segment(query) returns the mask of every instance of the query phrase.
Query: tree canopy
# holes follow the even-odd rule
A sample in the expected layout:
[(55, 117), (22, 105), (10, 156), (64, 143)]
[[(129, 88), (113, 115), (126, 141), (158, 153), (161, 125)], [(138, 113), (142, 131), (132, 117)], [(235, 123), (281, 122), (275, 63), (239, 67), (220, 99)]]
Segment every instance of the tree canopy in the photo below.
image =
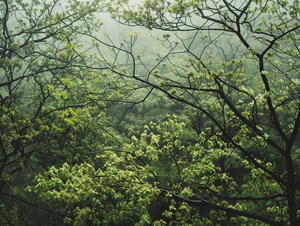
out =
[[(137, 2), (125, 0), (97, 1), (20, 1), (3, 0), (0, 4), (1, 9), (0, 60), (0, 114), (1, 118), (0, 157), (0, 223), (4, 225), (253, 225), (298, 225), (300, 221), (300, 144), (299, 140), (300, 114), (300, 78), (298, 74), (300, 53), (300, 6), (298, 1), (272, 0), (227, 1), (223, 0), (182, 0), (166, 1), (148, 0)], [(116, 22), (106, 20), (107, 12)]]

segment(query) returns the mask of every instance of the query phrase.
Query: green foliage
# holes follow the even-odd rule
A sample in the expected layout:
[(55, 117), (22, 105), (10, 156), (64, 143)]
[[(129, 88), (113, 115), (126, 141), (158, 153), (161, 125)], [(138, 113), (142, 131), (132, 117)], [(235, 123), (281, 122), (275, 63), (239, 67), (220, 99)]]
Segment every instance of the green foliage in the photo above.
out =
[[(223, 200), (220, 205), (225, 206), (239, 210), (247, 210), (257, 214), (277, 216), (283, 213), (284, 202), (279, 202), (276, 208), (273, 202), (260, 202), (258, 207), (256, 198), (271, 194), (279, 194), (282, 192), (281, 185), (274, 180), (263, 170), (253, 167), (250, 162), (245, 160), (239, 155), (239, 151), (229, 146), (224, 142), (220, 136), (207, 137), (207, 130), (202, 132), (197, 139), (192, 145), (187, 145), (181, 141), (184, 136), (186, 126), (175, 117), (169, 117), (167, 121), (160, 125), (152, 123), (145, 127), (144, 132), (140, 134), (139, 139), (134, 136), (130, 145), (125, 145), (125, 151), (130, 151), (141, 158), (146, 165), (149, 165), (159, 187), (172, 190), (175, 189), (182, 198), (205, 197), (206, 200), (217, 201), (217, 197), (229, 197), (234, 196), (245, 197), (249, 197), (251, 200), (241, 200), (235, 203)], [(170, 207), (169, 211), (165, 212), (166, 218), (172, 218), (174, 214), (180, 218), (177, 211), (181, 211), (186, 208), (182, 206), (179, 209)], [(181, 220), (177, 219), (175, 224), (183, 224), (189, 222), (190, 215), (184, 215)], [(261, 164), (274, 173), (277, 168), (269, 162)], [(214, 222), (218, 222), (219, 216), (211, 214), (208, 218)], [(249, 221), (238, 217), (232, 219), (232, 221), (244, 223)], [(200, 211), (191, 210), (193, 214), (200, 214)], [(196, 219), (190, 223), (193, 225), (198, 221)], [(238, 170), (244, 174), (240, 175), (236, 172)], [(280, 213), (274, 210), (280, 210)]]
[(93, 165), (87, 163), (71, 166), (65, 163), (59, 168), (51, 167), (46, 173), (36, 176), (37, 185), (26, 189), (37, 193), (40, 198), (55, 208), (59, 203), (61, 214), (65, 215), (64, 222), (73, 225), (102, 225), (133, 224), (136, 220), (139, 225), (146, 225), (150, 223), (149, 215), (146, 208), (160, 191), (148, 182), (152, 177), (148, 174), (149, 170), (147, 166), (128, 164), (133, 161), (137, 161), (137, 157), (130, 156), (130, 162), (125, 152), (118, 156), (113, 150), (106, 150), (96, 156)]
[[(211, 1), (154, 1), (148, 0), (132, 8), (126, 1), (117, 1), (118, 7), (113, 0), (110, 10), (121, 21), (130, 25), (139, 25), (152, 29), (158, 29), (164, 31), (173, 31), (175, 39), (162, 35), (162, 46), (170, 51), (148, 74), (137, 80), (146, 86), (156, 89), (174, 101), (176, 101), (191, 111), (185, 119), (202, 138), (193, 142), (190, 148), (184, 141), (181, 149), (176, 147), (185, 158), (162, 159), (158, 168), (167, 167), (167, 163), (174, 159), (173, 166), (178, 170), (170, 169), (175, 175), (168, 175), (174, 187), (184, 182), (188, 184), (198, 199), (204, 198), (214, 203), (222, 203), (225, 207), (240, 210), (240, 217), (230, 219), (238, 224), (247, 224), (257, 220), (267, 224), (299, 224), (297, 213), (299, 209), (299, 186), (295, 181), (299, 171), (297, 155), (300, 123), (299, 98), (297, 63), (299, 56), (297, 36), (300, 30), (298, 15), (299, 2), (289, 1), (245, 1), (241, 2)], [(162, 73), (157, 69), (164, 63), (171, 66), (167, 72)], [(187, 149), (196, 149), (197, 152), (187, 153)], [(245, 213), (252, 213), (253, 221)], [(150, 161), (157, 160), (161, 156), (155, 156)], [(213, 219), (219, 221), (216, 214)], [(178, 188), (182, 191), (186, 186)], [(191, 185), (198, 185), (193, 189)], [(156, 149), (162, 150), (165, 146)]]
[[(233, 1), (179, 0), (169, 1), (147, 0), (138, 5), (126, 0), (100, 1), (33, 1), (3, 1), (0, 5), (3, 10), (0, 39), (0, 72), (2, 76), (0, 83), (0, 197), (0, 224), (29, 225), (226, 225), (299, 225), (299, 220), (299, 144), (300, 113), (299, 108), (299, 5), (298, 1)], [(107, 11), (123, 24), (140, 25), (153, 31), (127, 28), (118, 35), (101, 34), (102, 21), (96, 16), (103, 11)]]
[[(44, 215), (48, 207), (33, 196), (24, 191), (25, 186), (33, 184), (34, 175), (47, 170), (52, 166), (60, 166), (66, 162), (72, 164), (91, 161), (91, 157), (103, 146), (115, 145), (115, 141), (108, 135), (111, 129), (103, 130), (107, 125), (105, 100), (114, 92), (107, 92), (103, 95), (104, 82), (100, 79), (103, 73), (92, 68), (95, 63), (92, 53), (88, 53), (89, 48), (82, 44), (79, 36), (81, 32), (91, 32), (91, 28), (100, 26), (101, 22), (93, 16), (103, 9), (98, 7), (99, 1), (88, 2), (76, 1), (65, 2), (55, 1), (26, 1), (7, 1), (0, 3), (3, 13), (0, 40), (0, 53), (1, 57), (0, 72), (2, 76), (0, 84), (0, 122), (1, 126), (0, 149), (0, 190), (2, 207), (0, 215), (0, 224), (20, 225), (22, 221), (34, 225), (51, 218)], [(41, 209), (35, 209), (38, 205)]]

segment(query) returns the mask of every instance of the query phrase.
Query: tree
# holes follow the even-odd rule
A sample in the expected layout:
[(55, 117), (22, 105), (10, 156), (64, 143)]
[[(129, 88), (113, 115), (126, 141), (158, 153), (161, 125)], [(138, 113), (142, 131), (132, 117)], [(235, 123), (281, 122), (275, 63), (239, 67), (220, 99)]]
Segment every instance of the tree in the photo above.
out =
[[(198, 111), (202, 118), (212, 122), (214, 131), (202, 144), (207, 152), (204, 156), (219, 153), (219, 167), (204, 183), (195, 179), (207, 177), (206, 172), (195, 174), (193, 178), (187, 173), (186, 177), (193, 183), (192, 192), (195, 196), (205, 198), (209, 203), (209, 208), (225, 211), (230, 216), (242, 216), (273, 225), (287, 224), (294, 225), (299, 224), (299, 184), (298, 180), (299, 168), (299, 128), (300, 124), (298, 63), (299, 53), (298, 39), (299, 31), (299, 1), (251, 1), (185, 1), (179, 0), (175, 2), (147, 0), (141, 5), (130, 6), (130, 1), (113, 1), (110, 9), (114, 18), (118, 18), (124, 24), (137, 25), (173, 33), (173, 38), (169, 33), (163, 36), (163, 45), (170, 51), (160, 58), (153, 69), (147, 68), (148, 73), (140, 75), (134, 70), (124, 74), (116, 68), (112, 70), (124, 77), (134, 80), (147, 87), (151, 91), (158, 90), (170, 98)], [(220, 175), (224, 175), (237, 183), (236, 189), (232, 194), (223, 182), (218, 188)], [(238, 56), (233, 54), (224, 45), (233, 39), (235, 48), (245, 49)], [(168, 60), (172, 66), (171, 73), (160, 73), (159, 65)], [(181, 199), (189, 204), (201, 208), (206, 208), (203, 202)], [(128, 50), (133, 67), (139, 59)], [(192, 159), (198, 167), (204, 162), (203, 158)], [(238, 169), (241, 174), (236, 176), (234, 162), (240, 162)], [(182, 64), (174, 63), (179, 56), (183, 60)], [(232, 58), (222, 58), (222, 53), (229, 54)], [(265, 210), (261, 212), (260, 205), (264, 206)], [(216, 178), (212, 185), (210, 178)], [(226, 209), (233, 206), (234, 211)], [(179, 197), (174, 193), (174, 200)], [(183, 171), (186, 168), (177, 167)], [(191, 168), (188, 172), (193, 175)]]
[[(94, 16), (103, 10), (100, 1), (17, 1), (5, 0), (0, 3), (1, 13), (0, 58), (0, 129), (1, 133), (0, 142), (0, 194), (1, 198), (0, 211), (0, 225), (18, 225), (25, 224), (34, 225), (41, 223), (51, 222), (51, 212), (49, 206), (25, 191), (26, 187), (31, 184), (36, 174), (43, 172), (53, 166), (59, 166), (65, 164), (79, 164), (83, 162), (89, 162), (97, 152), (101, 152), (103, 146), (112, 145), (116, 142), (109, 139), (109, 129), (105, 129), (107, 122), (105, 115), (105, 100), (116, 91), (105, 88), (105, 79), (101, 78), (102, 70), (95, 71), (92, 66), (96, 64), (91, 53), (88, 52), (92, 45), (85, 45), (81, 40), (83, 36), (78, 32), (88, 33), (101, 27), (101, 21)], [(59, 209), (52, 209), (53, 212), (59, 213)]]

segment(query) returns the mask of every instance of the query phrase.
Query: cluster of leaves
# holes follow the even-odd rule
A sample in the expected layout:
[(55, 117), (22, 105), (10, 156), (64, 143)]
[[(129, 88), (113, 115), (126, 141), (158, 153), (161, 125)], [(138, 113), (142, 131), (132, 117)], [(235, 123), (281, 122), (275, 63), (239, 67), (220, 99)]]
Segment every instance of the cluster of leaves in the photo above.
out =
[[(144, 132), (140, 134), (139, 138), (134, 136), (130, 145), (125, 146), (126, 150), (135, 150), (135, 155), (139, 156), (144, 159), (144, 162), (150, 165), (159, 188), (169, 190), (171, 193), (170, 197), (175, 194), (183, 199), (176, 200), (185, 205), (185, 199), (191, 199), (208, 200), (213, 203), (218, 203), (220, 207), (232, 208), (235, 210), (246, 210), (257, 215), (270, 216), (279, 221), (284, 220), (278, 216), (286, 215), (285, 203), (283, 200), (281, 185), (270, 177), (264, 170), (258, 169), (240, 155), (238, 150), (226, 143), (219, 134), (211, 136), (210, 128), (207, 128), (197, 136), (194, 136), (193, 144), (188, 144), (187, 140), (183, 139), (188, 136), (190, 142), (190, 130), (187, 130), (188, 127), (175, 116), (168, 118), (164, 123), (160, 124), (151, 123), (145, 127)], [(192, 211), (195, 217), (190, 223), (193, 225), (199, 223), (204, 225), (204, 221), (200, 220), (201, 211), (207, 211), (211, 206), (203, 206), (199, 205), (200, 210)], [(215, 223), (221, 223), (227, 220), (226, 215), (222, 215), (217, 211), (210, 214), (209, 219)], [(240, 224), (252, 222), (242, 217), (232, 217), (230, 221)], [(177, 203), (172, 211), (167, 211), (163, 213), (170, 217), (182, 210)], [(277, 169), (272, 163), (269, 162), (260, 164), (273, 172)], [(185, 223), (189, 222), (189, 217), (185, 214)], [(274, 205), (274, 199), (278, 199), (276, 207)], [(228, 213), (232, 210), (227, 209)], [(181, 221), (174, 220), (177, 223)], [(265, 201), (269, 199), (273, 201)]]
[(136, 157), (122, 153), (119, 156), (114, 150), (105, 150), (94, 158), (93, 164), (84, 163), (71, 166), (65, 162), (60, 168), (52, 167), (44, 174), (37, 176), (37, 185), (32, 188), (28, 186), (28, 191), (32, 189), (43, 201), (48, 203), (53, 208), (59, 207), (62, 214), (65, 216), (63, 223), (73, 225), (122, 225), (126, 224), (131, 225), (137, 220), (143, 225), (150, 223), (149, 215), (146, 208), (160, 191), (147, 181), (151, 180), (148, 167), (144, 167), (137, 164), (129, 164), (137, 161)]

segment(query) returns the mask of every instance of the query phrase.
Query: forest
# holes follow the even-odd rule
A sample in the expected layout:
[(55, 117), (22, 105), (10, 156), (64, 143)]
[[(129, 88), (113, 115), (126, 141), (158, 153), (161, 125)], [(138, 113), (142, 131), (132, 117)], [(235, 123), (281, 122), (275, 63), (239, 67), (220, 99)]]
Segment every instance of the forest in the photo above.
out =
[(148, 226), (203, 226), (289, 226), (300, 225), (300, 6), (299, 0), (0, 0), (0, 225), (23, 226), (69, 225), (80, 226)]

